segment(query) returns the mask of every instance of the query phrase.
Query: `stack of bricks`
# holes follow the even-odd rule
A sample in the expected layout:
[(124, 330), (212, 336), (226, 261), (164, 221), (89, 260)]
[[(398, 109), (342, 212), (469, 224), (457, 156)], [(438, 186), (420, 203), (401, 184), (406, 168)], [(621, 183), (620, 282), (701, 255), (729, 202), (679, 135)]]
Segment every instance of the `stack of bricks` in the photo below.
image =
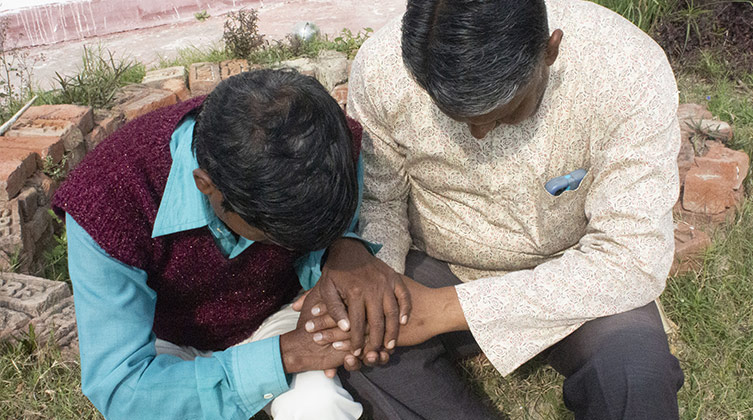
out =
[(9, 273), (0, 273), (0, 342), (10, 339), (17, 339), (30, 331), (30, 325), (34, 328), (35, 335), (42, 344), (52, 338), (65, 355), (74, 356), (78, 354), (78, 345), (73, 298), (69, 287), (65, 282), (53, 281), (21, 274)]
[(51, 199), (61, 179), (82, 160), (84, 156), (108, 135), (122, 125), (122, 115), (108, 111), (94, 112), (90, 107), (71, 105), (43, 105), (29, 108), (4, 136), (0, 137), (0, 271), (7, 270), (13, 266), (27, 272), (41, 272), (40, 260), (46, 246), (53, 237), (56, 226), (49, 211)]
[(725, 146), (733, 137), (733, 130), (729, 124), (715, 119), (705, 106), (697, 104), (681, 104), (678, 109), (678, 117), (682, 138), (678, 161), (681, 190), (679, 199), (674, 208), (674, 215), (677, 222), (675, 232), (675, 258), (671, 273), (676, 275), (699, 268), (702, 264), (705, 251), (711, 243), (711, 234), (722, 223), (733, 219), (744, 195), (743, 181), (748, 174), (750, 165), (748, 155), (742, 151), (733, 150)]

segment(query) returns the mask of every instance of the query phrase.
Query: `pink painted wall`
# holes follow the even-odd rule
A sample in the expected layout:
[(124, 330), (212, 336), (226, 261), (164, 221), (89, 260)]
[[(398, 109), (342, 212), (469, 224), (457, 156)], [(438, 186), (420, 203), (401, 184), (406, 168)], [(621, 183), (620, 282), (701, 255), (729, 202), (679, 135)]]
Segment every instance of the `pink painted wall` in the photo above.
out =
[[(69, 1), (65, 3), (45, 4), (20, 9), (1, 11), (2, 16), (8, 19), (8, 31), (9, 45), (17, 47), (28, 47), (109, 34), (128, 30), (152, 27), (160, 25), (189, 21), (195, 19), (194, 13), (206, 10), (210, 15), (214, 16), (243, 8), (259, 8), (263, 0), (221, 0), (217, 1), (199, 0), (94, 0)], [(283, 0), (265, 0), (264, 4), (285, 2)]]

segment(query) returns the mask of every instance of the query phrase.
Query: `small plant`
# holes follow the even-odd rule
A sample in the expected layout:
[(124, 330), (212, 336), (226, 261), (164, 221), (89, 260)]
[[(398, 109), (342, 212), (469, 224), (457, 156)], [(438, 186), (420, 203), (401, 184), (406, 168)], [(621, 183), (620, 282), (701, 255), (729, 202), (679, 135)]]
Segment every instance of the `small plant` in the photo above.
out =
[(100, 46), (94, 47), (85, 46), (82, 61), (82, 65), (78, 74), (72, 77), (65, 77), (56, 72), (57, 81), (61, 88), (60, 92), (61, 100), (65, 103), (84, 105), (100, 108), (109, 108), (118, 89), (127, 84), (140, 82), (146, 72), (143, 64), (130, 60), (116, 60), (114, 55), (110, 50), (104, 49)]
[(264, 35), (258, 33), (258, 29), (257, 25), (258, 19), (258, 15), (255, 9), (248, 10), (250, 11), (242, 10), (235, 12), (231, 12), (224, 24), (223, 38), (225, 47), (229, 54), (235, 58), (247, 58), (264, 44)]
[(194, 14), (194, 16), (198, 21), (202, 22), (206, 20), (211, 17), (210, 16), (209, 13), (205, 10), (201, 11)]
[(43, 163), (42, 172), (48, 176), (54, 181), (58, 182), (64, 180), (66, 173), (66, 164), (68, 160), (68, 154), (65, 154), (59, 163), (55, 163), (50, 155), (46, 156)]
[(43, 255), (44, 267), (44, 277), (52, 280), (70, 282), (70, 278), (68, 270), (67, 249), (67, 235), (61, 221), (53, 211), (49, 209), (49, 213), (53, 219), (54, 223), (58, 224), (62, 228), (62, 232), (54, 236), (55, 242), (49, 250), (45, 251)]
[(363, 33), (360, 31), (354, 35), (351, 30), (346, 28), (342, 30), (340, 35), (334, 39), (334, 49), (338, 51), (346, 53), (349, 59), (354, 57), (362, 45), (370, 36), (373, 32), (373, 28), (364, 28)]

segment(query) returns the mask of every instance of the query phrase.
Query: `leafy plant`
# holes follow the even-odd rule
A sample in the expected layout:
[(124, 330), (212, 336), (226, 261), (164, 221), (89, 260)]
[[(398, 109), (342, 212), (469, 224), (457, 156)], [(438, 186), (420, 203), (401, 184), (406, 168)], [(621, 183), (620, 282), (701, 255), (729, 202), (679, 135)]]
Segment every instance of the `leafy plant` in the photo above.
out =
[(65, 154), (62, 159), (59, 163), (55, 163), (50, 155), (46, 156), (43, 163), (42, 172), (48, 176), (54, 181), (61, 181), (65, 178), (66, 172), (66, 165), (69, 155)]
[(210, 16), (206, 10), (201, 10), (203, 11), (197, 12), (194, 15), (194, 16), (198, 21), (202, 22), (210, 18)]
[(99, 46), (93, 47), (85, 46), (82, 58), (82, 65), (77, 75), (71, 77), (63, 76), (56, 72), (57, 81), (61, 88), (60, 92), (61, 100), (66, 103), (92, 106), (98, 108), (109, 108), (118, 89), (127, 84), (141, 82), (145, 73), (144, 65), (133, 60), (117, 60), (112, 52)]
[(258, 33), (258, 29), (257, 25), (258, 19), (258, 15), (255, 9), (249, 10), (241, 10), (229, 13), (228, 18), (224, 24), (223, 38), (225, 47), (229, 54), (235, 58), (247, 58), (264, 44), (264, 35)]
[(53, 280), (70, 282), (70, 278), (68, 270), (67, 249), (67, 237), (65, 229), (57, 216), (52, 210), (48, 210), (53, 219), (61, 227), (62, 232), (54, 236), (55, 244), (48, 250), (43, 253), (44, 268), (44, 277)]
[(373, 32), (373, 29), (368, 27), (363, 29), (363, 34), (360, 30), (354, 35), (351, 30), (346, 28), (342, 30), (339, 36), (334, 39), (334, 49), (347, 54), (349, 58), (353, 58), (362, 45), (370, 36)]

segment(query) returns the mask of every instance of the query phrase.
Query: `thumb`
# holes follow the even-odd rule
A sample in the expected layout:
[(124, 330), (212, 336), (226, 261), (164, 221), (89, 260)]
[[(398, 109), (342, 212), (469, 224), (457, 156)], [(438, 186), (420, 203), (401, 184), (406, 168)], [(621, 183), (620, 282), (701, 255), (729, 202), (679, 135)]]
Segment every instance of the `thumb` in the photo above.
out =
[(300, 312), (302, 309), (306, 298), (310, 292), (310, 290), (308, 290), (295, 301), (292, 305), (292, 309), (295, 311)]

